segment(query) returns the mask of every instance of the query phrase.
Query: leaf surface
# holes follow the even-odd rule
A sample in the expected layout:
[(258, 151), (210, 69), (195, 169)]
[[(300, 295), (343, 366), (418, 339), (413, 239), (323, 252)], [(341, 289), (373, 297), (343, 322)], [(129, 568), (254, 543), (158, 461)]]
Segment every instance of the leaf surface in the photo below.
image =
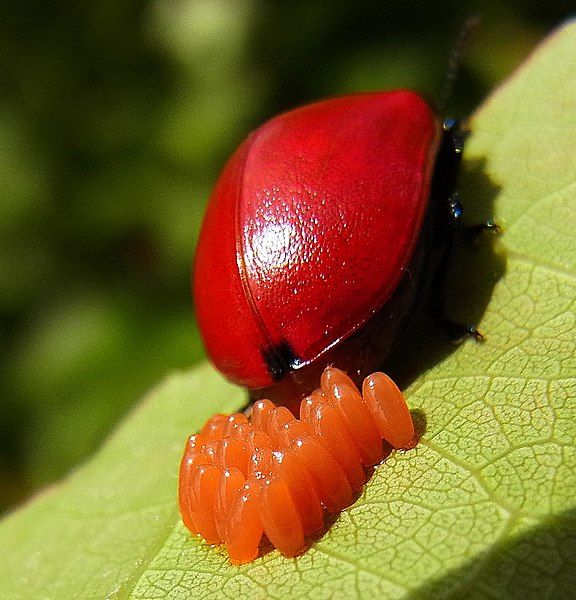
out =
[(224, 382), (208, 365), (169, 378), (135, 410), (91, 461), (0, 523), (0, 589), (3, 598), (401, 598), (568, 598), (576, 587), (576, 182), (576, 24), (570, 23), (550, 37), (509, 81), (500, 87), (471, 120), (462, 185), (469, 220), (492, 217), (506, 229), (494, 248), (484, 239), (477, 250), (464, 252), (458, 267), (470, 271), (452, 291), (462, 313), (483, 315), (479, 326), (488, 338), (484, 345), (467, 342), (454, 350), (416, 339), (397, 360), (416, 373), (406, 391), (409, 405), (424, 414), (428, 428), (418, 448), (405, 454), (396, 454), (380, 467), (355, 505), (342, 513), (327, 534), (299, 559), (283, 559), (276, 551), (240, 568), (229, 565), (224, 552), (191, 538), (180, 523), (176, 505), (177, 470), (184, 441), (211, 413), (238, 410), (245, 401), (241, 391)]

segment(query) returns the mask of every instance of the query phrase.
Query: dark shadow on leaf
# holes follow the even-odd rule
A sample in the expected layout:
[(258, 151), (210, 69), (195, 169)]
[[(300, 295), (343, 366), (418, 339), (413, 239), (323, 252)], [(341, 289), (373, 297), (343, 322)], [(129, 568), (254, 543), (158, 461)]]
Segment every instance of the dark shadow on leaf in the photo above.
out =
[[(506, 258), (498, 242), (498, 235), (491, 231), (485, 231), (472, 241), (463, 236), (458, 239), (449, 263), (445, 286), (446, 302), (446, 318), (464, 324), (479, 324), (490, 301), (494, 287), (506, 270)], [(424, 317), (412, 323), (385, 364), (385, 369), (403, 390), (422, 374), (441, 362), (458, 347), (449, 339), (445, 329), (437, 321)], [(465, 162), (459, 187), (461, 200), (464, 207), (464, 224), (473, 225), (494, 220), (494, 202), (501, 189), (487, 176), (484, 159)], [(498, 336), (498, 331), (484, 332), (489, 345), (491, 336)], [(461, 343), (479, 343), (470, 338)]]
[(424, 411), (420, 409), (415, 409), (410, 411), (414, 425), (415, 432), (418, 439), (419, 439), (426, 433), (427, 427), (427, 419), (426, 415)]
[(406, 597), (411, 600), (453, 600), (483, 598), (495, 598), (509, 600), (539, 600), (546, 598), (557, 600), (568, 600), (576, 598), (576, 510), (570, 510), (547, 519), (541, 524), (517, 536), (496, 545), (465, 563), (461, 568), (450, 571), (442, 577), (429, 581)]

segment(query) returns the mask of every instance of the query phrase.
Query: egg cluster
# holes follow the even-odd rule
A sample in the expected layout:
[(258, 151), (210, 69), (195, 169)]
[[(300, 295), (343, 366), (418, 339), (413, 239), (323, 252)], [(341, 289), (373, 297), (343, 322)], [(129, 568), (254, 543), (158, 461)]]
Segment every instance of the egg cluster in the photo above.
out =
[(392, 448), (405, 449), (414, 447), (417, 441), (411, 416), (402, 394), (392, 380), (383, 373), (374, 373), (365, 379), (361, 394), (350, 378), (340, 370), (330, 367), (323, 372), (320, 387), (301, 402), (299, 421), (284, 407), (278, 407), (268, 400), (259, 400), (253, 406), (250, 420), (245, 414), (214, 415), (199, 433), (188, 438), (181, 464), (179, 483), (179, 501), (182, 518), (186, 527), (212, 544), (225, 543), (232, 564), (243, 564), (256, 558), (263, 534), (284, 556), (294, 556), (305, 550), (307, 537), (322, 533), (326, 515), (336, 513), (350, 505), (368, 478), (371, 467), (382, 461)]

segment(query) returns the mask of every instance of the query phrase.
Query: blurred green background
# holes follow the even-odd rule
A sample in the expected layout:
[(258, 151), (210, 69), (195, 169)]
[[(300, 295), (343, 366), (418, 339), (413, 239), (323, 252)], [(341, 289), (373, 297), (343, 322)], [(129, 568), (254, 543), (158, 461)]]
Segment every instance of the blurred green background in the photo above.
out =
[(467, 115), (528, 53), (539, 39), (570, 14), (572, 2), (519, 0), (506, 2), (444, 0), (430, 4), (416, 1), (260, 2), (245, 0), (110, 0), (94, 1), (8, 0), (0, 10), (2, 29), (0, 46), (0, 513), (22, 501), (34, 490), (62, 476), (93, 451), (140, 396), (170, 370), (188, 368), (203, 356), (189, 296), (189, 270), (206, 200), (224, 160), (248, 131), (279, 111), (323, 96), (408, 85), (433, 98), (443, 97), (449, 55), (465, 18), (478, 13), (483, 20), (465, 57), (448, 110), (453, 116)]

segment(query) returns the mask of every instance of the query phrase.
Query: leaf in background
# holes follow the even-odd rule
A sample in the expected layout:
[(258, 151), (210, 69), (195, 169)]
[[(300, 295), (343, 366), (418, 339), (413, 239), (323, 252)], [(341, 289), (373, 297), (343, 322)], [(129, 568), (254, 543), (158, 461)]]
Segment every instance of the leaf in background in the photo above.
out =
[(410, 405), (426, 414), (427, 431), (417, 450), (393, 456), (379, 469), (356, 504), (343, 512), (329, 532), (304, 555), (291, 561), (273, 552), (240, 569), (227, 564), (225, 553), (192, 539), (179, 522), (175, 499), (178, 464), (185, 437), (214, 412), (236, 410), (243, 404), (242, 392), (223, 382), (207, 365), (171, 379), (150, 395), (92, 460), (65, 481), (4, 520), (0, 527), (0, 589), (6, 598), (186, 598), (199, 597), (300, 598), (315, 597), (514, 598), (569, 597), (576, 587), (576, 344), (574, 334), (576, 310), (576, 24), (569, 24), (546, 41), (519, 72), (493, 95), (472, 120), (463, 188), (476, 195), (478, 216), (489, 210), (493, 199), (495, 219), (506, 227), (500, 243), (506, 260), (505, 273), (499, 279), (498, 264), (481, 251), (475, 257), (479, 271), (467, 277), (477, 288), (470, 304), (488, 302), (481, 327), (489, 339), (484, 346), (467, 342), (419, 376), (407, 390)]

